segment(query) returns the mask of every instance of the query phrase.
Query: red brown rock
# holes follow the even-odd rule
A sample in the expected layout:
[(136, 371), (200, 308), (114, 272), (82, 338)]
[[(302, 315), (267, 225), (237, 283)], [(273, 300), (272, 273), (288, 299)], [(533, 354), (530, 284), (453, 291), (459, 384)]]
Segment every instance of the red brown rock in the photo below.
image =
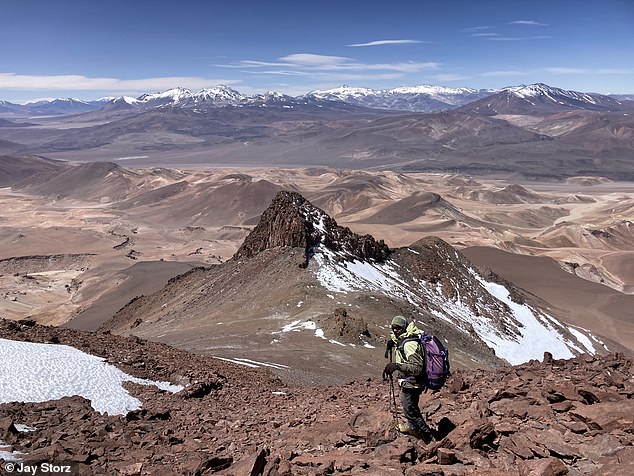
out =
[[(428, 445), (392, 431), (394, 418), (390, 412), (389, 385), (380, 380), (356, 381), (343, 386), (314, 388), (289, 386), (266, 370), (248, 368), (138, 339), (0, 321), (0, 337), (47, 343), (54, 334), (63, 343), (100, 356), (128, 373), (140, 377), (186, 384), (186, 390), (173, 395), (149, 386), (126, 384), (127, 390), (143, 402), (143, 408), (123, 416), (102, 415), (93, 411), (89, 401), (77, 396), (44, 403), (9, 403), (0, 405), (0, 431), (12, 439), (11, 448), (24, 453), (23, 459), (30, 462), (73, 461), (83, 474), (204, 474), (285, 476), (326, 474), (371, 475), (399, 474), (418, 475), (560, 476), (566, 474), (629, 474), (634, 466), (634, 386), (631, 357), (620, 354), (529, 364), (490, 371), (457, 369), (448, 385), (439, 392), (422, 394), (421, 407), (431, 424), (443, 437)], [(35, 428), (32, 432), (13, 432), (19, 423)]]

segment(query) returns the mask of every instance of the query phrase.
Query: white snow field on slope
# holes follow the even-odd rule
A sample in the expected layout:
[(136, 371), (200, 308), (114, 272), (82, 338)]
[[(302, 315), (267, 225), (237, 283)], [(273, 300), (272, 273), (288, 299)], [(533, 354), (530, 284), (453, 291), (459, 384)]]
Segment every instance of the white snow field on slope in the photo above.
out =
[(78, 395), (90, 400), (93, 410), (111, 415), (126, 415), (129, 411), (141, 408), (141, 401), (130, 395), (126, 389), (122, 387), (122, 382), (131, 382), (144, 385), (154, 385), (160, 389), (174, 393), (180, 391), (184, 387), (163, 382), (158, 382), (130, 376), (116, 367), (105, 362), (103, 358), (91, 355), (66, 345), (46, 344), (17, 341), (0, 338), (0, 403), (19, 402), (42, 402)]
[[(427, 302), (435, 304), (435, 309), (429, 306), (429, 312), (459, 328), (472, 328), (489, 347), (495, 350), (497, 356), (515, 365), (527, 362), (533, 359), (542, 360), (544, 352), (549, 351), (556, 359), (569, 359), (580, 353), (596, 354), (597, 350), (593, 344), (603, 345), (598, 338), (584, 328), (573, 329), (560, 323), (555, 319), (524, 304), (520, 305), (512, 301), (506, 288), (498, 284), (487, 282), (472, 270), (472, 274), (480, 282), (483, 290), (507, 305), (511, 312), (504, 320), (507, 327), (516, 331), (517, 335), (502, 334), (488, 318), (476, 314), (458, 298), (452, 301), (445, 298), (439, 285), (433, 285), (422, 280), (417, 280), (418, 286), (412, 287), (399, 274), (400, 266), (389, 260), (384, 263), (375, 263), (358, 260), (348, 261), (336, 259), (338, 254), (324, 247), (320, 246), (315, 248), (315, 265), (311, 268), (318, 280), (324, 288), (330, 291), (343, 294), (356, 291), (369, 291), (380, 292), (389, 296), (404, 299), (417, 306)], [(560, 332), (566, 330), (570, 331), (577, 341), (570, 339)]]

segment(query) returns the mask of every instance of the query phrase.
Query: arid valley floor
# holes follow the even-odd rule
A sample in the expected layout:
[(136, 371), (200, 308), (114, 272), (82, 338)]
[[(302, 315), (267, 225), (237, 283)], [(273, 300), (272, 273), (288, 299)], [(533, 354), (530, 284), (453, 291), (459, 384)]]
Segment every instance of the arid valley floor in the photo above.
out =
[(510, 180), (473, 178), (462, 175), (354, 171), (333, 169), (133, 169), (95, 163), (82, 165), (52, 181), (0, 188), (0, 306), (3, 316), (13, 319), (30, 317), (43, 324), (61, 325), (74, 320), (76, 327), (93, 331), (133, 297), (160, 289), (168, 279), (195, 266), (219, 263), (231, 257), (278, 190), (297, 190), (350, 230), (384, 240), (391, 247), (405, 246), (427, 235), (436, 235), (464, 252), (475, 264), (486, 266), (557, 308), (557, 316), (632, 349), (634, 345), (634, 223), (634, 190), (631, 183), (612, 181), (598, 177), (577, 177), (564, 182), (520, 183)]

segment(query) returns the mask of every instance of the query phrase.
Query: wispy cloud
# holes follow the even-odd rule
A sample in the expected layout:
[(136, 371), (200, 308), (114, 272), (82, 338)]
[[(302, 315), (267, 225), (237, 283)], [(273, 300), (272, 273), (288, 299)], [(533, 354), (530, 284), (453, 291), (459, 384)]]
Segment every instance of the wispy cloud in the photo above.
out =
[(547, 24), (539, 22), (532, 20), (517, 20), (509, 23), (509, 24), (514, 25), (519, 25), (538, 26), (548, 26)]
[(279, 59), (290, 65), (294, 65), (302, 67), (331, 68), (339, 68), (351, 63), (351, 59), (346, 57), (322, 55), (307, 53), (297, 53), (282, 57)]
[(463, 30), (463, 32), (468, 33), (476, 33), (492, 29), (494, 27), (490, 26), (473, 26), (475, 27), (470, 27)]
[[(476, 26), (464, 29), (463, 31), (473, 37), (479, 37), (486, 40), (495, 41), (515, 41), (536, 40), (553, 38), (550, 36), (543, 35), (535, 36), (517, 36), (513, 33), (518, 29), (514, 28), (509, 28), (508, 25), (542, 26), (548, 26), (547, 24), (531, 20), (517, 20), (502, 25), (492, 26)], [(500, 33), (501, 30), (505, 33)]]
[(407, 44), (411, 44), (430, 43), (417, 40), (409, 39), (394, 39), (392, 40), (377, 40), (364, 43), (358, 43), (346, 45), (346, 46), (351, 47), (364, 47), (375, 46), (388, 45)]
[(405, 76), (401, 73), (368, 73), (362, 72), (358, 73), (354, 72), (321, 72), (317, 71), (305, 72), (292, 72), (280, 70), (264, 70), (260, 71), (248, 70), (243, 72), (247, 74), (254, 74), (286, 77), (291, 76), (309, 78), (316, 81), (331, 82), (352, 81), (373, 80), (397, 80)]
[(213, 66), (228, 68), (263, 68), (261, 67), (300, 68), (304, 69), (311, 68), (318, 68), (323, 69), (336, 68), (346, 64), (350, 64), (352, 60), (346, 57), (321, 55), (298, 53), (279, 58), (278, 61), (242, 60), (237, 63), (229, 64), (217, 64)]
[(241, 72), (251, 74), (262, 74), (271, 75), (288, 76), (295, 77), (306, 76), (310, 76), (312, 73), (305, 71), (294, 71), (278, 69), (279, 70), (245, 70)]
[(440, 67), (440, 63), (430, 62), (408, 62), (386, 63), (364, 63), (356, 61), (351, 58), (339, 56), (320, 55), (309, 53), (296, 53), (279, 58), (275, 62), (252, 60), (242, 60), (235, 64), (217, 65), (222, 67), (248, 69), (272, 68), (277, 71), (283, 71), (288, 75), (290, 71), (319, 71), (323, 72), (334, 71), (389, 71), (403, 73), (413, 73), (428, 70), (434, 70)]
[(525, 41), (538, 40), (551, 39), (551, 36), (543, 35), (538, 36), (522, 37), (499, 36), (494, 36), (485, 38), (490, 41)]
[(115, 92), (158, 91), (180, 86), (193, 89), (201, 89), (220, 84), (226, 85), (239, 83), (241, 81), (226, 79), (211, 79), (196, 77), (183, 77), (179, 76), (136, 79), (130, 80), (126, 79), (89, 77), (81, 75), (23, 75), (12, 73), (0, 73), (0, 89), (25, 90), (92, 90), (96, 91), (107, 90)]
[(435, 62), (418, 62), (366, 63), (357, 61), (349, 57), (312, 54), (314, 53), (296, 53), (278, 58), (274, 61), (242, 60), (236, 63), (214, 65), (219, 67), (240, 69), (242, 73), (286, 77), (302, 77), (309, 78), (325, 83), (332, 82), (373, 80), (396, 80), (402, 78), (407, 74), (438, 70), (441, 65)]

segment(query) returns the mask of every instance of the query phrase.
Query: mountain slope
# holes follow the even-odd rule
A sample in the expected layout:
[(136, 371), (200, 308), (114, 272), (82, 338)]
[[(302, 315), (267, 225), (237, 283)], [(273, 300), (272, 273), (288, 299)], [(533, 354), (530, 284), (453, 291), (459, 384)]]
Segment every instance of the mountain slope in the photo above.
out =
[(64, 164), (64, 170), (55, 170), (46, 175), (33, 176), (25, 177), (22, 181), (15, 185), (16, 189), (27, 191), (31, 193), (58, 198), (74, 198), (88, 200), (95, 200), (112, 201), (129, 195), (136, 188), (138, 173), (121, 167), (115, 163), (101, 162), (74, 165)]
[(569, 110), (608, 111), (616, 111), (632, 109), (630, 106), (612, 97), (598, 94), (576, 92), (553, 87), (540, 83), (507, 88), (491, 96), (472, 102), (461, 109), (479, 114), (490, 115), (508, 114), (512, 115), (523, 114), (539, 116), (561, 112)]
[(473, 226), (481, 226), (482, 224), (479, 220), (469, 217), (449, 203), (438, 194), (431, 192), (424, 192), (415, 192), (411, 195), (403, 199), (397, 201), (383, 208), (378, 212), (358, 221), (361, 223), (383, 223), (392, 225), (396, 224), (405, 223), (416, 219), (426, 214), (434, 214), (440, 216), (445, 219), (455, 220), (464, 223), (468, 223)]
[(281, 190), (280, 186), (264, 180), (254, 181), (238, 178), (222, 180), (219, 184), (211, 185), (207, 183), (198, 184), (185, 181), (170, 184), (163, 187), (138, 194), (133, 197), (115, 204), (114, 208), (134, 213), (138, 220), (146, 221), (167, 220), (172, 223), (182, 223), (189, 226), (207, 226), (219, 223), (227, 225), (252, 225), (265, 208), (264, 202), (268, 202)]
[[(109, 161), (125, 158), (130, 165), (142, 167), (158, 165), (180, 167), (184, 164), (282, 166), (332, 166), (360, 169), (376, 167), (407, 171), (457, 172), (475, 175), (516, 175), (520, 178), (558, 180), (579, 175), (597, 175), (620, 181), (634, 178), (634, 165), (629, 159), (633, 146), (633, 103), (602, 95), (565, 90), (540, 84), (506, 88), (497, 92), (422, 86), (381, 91), (345, 87), (293, 97), (273, 92), (246, 96), (226, 86), (195, 92), (180, 88), (133, 98), (115, 98), (98, 110), (79, 115), (37, 119), (38, 124), (20, 125), (12, 120), (11, 127), (0, 127), (0, 146), (8, 154), (18, 150), (73, 161)], [(418, 101), (448, 101), (442, 112), (419, 113)], [(481, 93), (488, 97), (464, 104), (468, 95)], [(332, 196), (333, 205), (351, 198)], [(424, 110), (437, 111), (437, 104)]]
[[(541, 357), (545, 350), (566, 358), (583, 353), (604, 353), (606, 349), (600, 340), (586, 331), (562, 324), (547, 311), (544, 303), (490, 273), (481, 273), (459, 252), (438, 238), (428, 237), (405, 248), (392, 250), (369, 235), (359, 236), (344, 228), (296, 193), (280, 192), (231, 260), (213, 267), (196, 269), (173, 280), (160, 292), (133, 300), (102, 328), (125, 335), (132, 334), (204, 353), (235, 359), (250, 354), (288, 366), (279, 372), (290, 381), (335, 382), (356, 375), (366, 375), (368, 362), (380, 362), (387, 323), (393, 314), (404, 313), (413, 317), (421, 327), (446, 339), (454, 350), (453, 359), (460, 366), (500, 366), (503, 362), (518, 363)], [(298, 360), (291, 357), (300, 351), (306, 360)], [(346, 333), (346, 322), (356, 330)], [(317, 369), (313, 362), (322, 362)]]
[(25, 180), (33, 180), (34, 177), (45, 177), (45, 181), (49, 177), (62, 171), (66, 166), (65, 162), (51, 160), (33, 156), (25, 157), (0, 156), (0, 186), (4, 187), (9, 186), (13, 186)]

